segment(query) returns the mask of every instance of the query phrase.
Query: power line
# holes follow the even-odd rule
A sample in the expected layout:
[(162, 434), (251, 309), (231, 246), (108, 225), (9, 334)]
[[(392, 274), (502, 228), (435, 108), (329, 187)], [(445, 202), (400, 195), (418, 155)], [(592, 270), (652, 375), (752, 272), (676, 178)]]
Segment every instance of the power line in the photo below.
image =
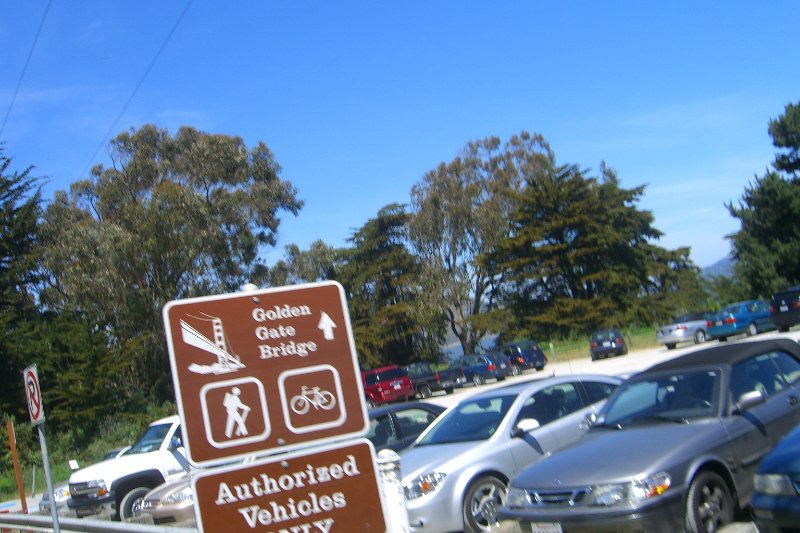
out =
[(41, 33), (43, 26), (53, 0), (49, 0), (43, 14), (33, 42), (29, 51), (10, 103), (1, 126), (0, 127), (0, 138), (1, 138), (13, 107), (26, 72), (32, 55)]
[(97, 155), (109, 138), (129, 106), (139, 89), (142, 85), (173, 35), (187, 12), (193, 1), (194, 0), (188, 0), (184, 8), (177, 19), (163, 42), (133, 90), (131, 94), (114, 120), (106, 133), (93, 153), (89, 161), (79, 175), (82, 176), (86, 173)]

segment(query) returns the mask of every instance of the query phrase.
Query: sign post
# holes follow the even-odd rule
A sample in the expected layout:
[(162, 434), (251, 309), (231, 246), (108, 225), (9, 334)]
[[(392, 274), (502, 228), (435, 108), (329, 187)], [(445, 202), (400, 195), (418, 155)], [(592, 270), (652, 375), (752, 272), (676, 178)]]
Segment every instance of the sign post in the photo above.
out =
[(195, 510), (200, 531), (243, 530), (335, 531), (345, 532), (362, 530), (385, 531), (387, 523), (372, 444), (364, 438), (368, 425), (363, 389), (343, 286), (331, 281), (168, 302), (162, 311), (178, 408), (181, 417), (187, 459), (195, 465), (213, 467), (194, 476), (192, 483), (196, 503)]
[(32, 365), (23, 370), (23, 378), (31, 424), (38, 428), (39, 437), (42, 453), (46, 484), (46, 488), (48, 492), (53, 523), (53, 529), (55, 533), (60, 533), (60, 526), (58, 518), (49, 463), (49, 459), (45, 436), (44, 427), (45, 415), (37, 369), (36, 365)]

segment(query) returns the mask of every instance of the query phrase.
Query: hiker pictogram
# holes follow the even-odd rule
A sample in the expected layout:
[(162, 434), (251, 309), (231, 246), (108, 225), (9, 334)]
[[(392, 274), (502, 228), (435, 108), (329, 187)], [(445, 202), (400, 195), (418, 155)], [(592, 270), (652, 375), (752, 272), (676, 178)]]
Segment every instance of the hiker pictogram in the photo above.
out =
[(240, 400), (241, 390), (237, 387), (233, 387), (230, 392), (226, 393), (223, 401), (223, 405), (227, 413), (227, 417), (225, 433), (226, 437), (231, 438), (234, 434), (234, 424), (236, 427), (235, 436), (248, 436), (246, 424), (246, 419), (251, 409)]

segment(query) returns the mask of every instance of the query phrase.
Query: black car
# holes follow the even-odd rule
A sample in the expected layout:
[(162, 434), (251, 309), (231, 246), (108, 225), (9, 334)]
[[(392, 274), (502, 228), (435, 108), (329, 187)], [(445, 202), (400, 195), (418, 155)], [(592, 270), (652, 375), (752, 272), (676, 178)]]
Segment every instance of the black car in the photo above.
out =
[(762, 461), (754, 477), (755, 492), (752, 499), (753, 519), (760, 533), (777, 533), (783, 531), (797, 531), (800, 527), (800, 424), (780, 442)]
[(411, 401), (400, 404), (393, 404), (375, 408), (369, 411), (370, 427), (366, 436), (373, 444), (376, 450), (389, 449), (399, 451), (409, 446), (423, 430), (446, 409), (442, 406), (432, 403), (416, 402)]
[(800, 323), (800, 287), (792, 287), (775, 294), (772, 298), (769, 305), (770, 313), (770, 318), (780, 332), (788, 331), (790, 327)]
[(500, 346), (498, 350), (505, 354), (509, 358), (511, 363), (521, 370), (532, 369), (539, 371), (543, 370), (548, 361), (546, 356), (538, 344), (533, 341), (521, 341), (514, 342)]
[(607, 328), (593, 332), (590, 341), (590, 356), (593, 361), (601, 358), (605, 358), (611, 355), (624, 355), (628, 353), (628, 347), (621, 332), (615, 328)]
[(754, 490), (754, 475), (760, 459), (800, 422), (800, 344), (790, 339), (778, 338), (771, 340), (744, 342), (699, 350), (656, 365), (627, 380), (611, 396), (579, 442), (532, 465), (511, 481), (501, 518), (518, 521), (524, 531), (606, 532), (610, 531), (693, 532), (717, 531), (749, 508)]

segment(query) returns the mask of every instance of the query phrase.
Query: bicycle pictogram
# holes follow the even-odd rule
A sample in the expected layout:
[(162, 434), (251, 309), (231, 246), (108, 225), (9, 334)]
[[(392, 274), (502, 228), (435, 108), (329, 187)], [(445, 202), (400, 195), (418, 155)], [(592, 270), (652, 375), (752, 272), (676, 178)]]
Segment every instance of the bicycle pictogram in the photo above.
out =
[(290, 402), (290, 407), (296, 414), (301, 415), (306, 414), (312, 406), (317, 410), (321, 409), (326, 411), (334, 408), (336, 404), (336, 398), (332, 393), (326, 390), (321, 390), (320, 386), (310, 387), (303, 385), (299, 394), (293, 396)]

